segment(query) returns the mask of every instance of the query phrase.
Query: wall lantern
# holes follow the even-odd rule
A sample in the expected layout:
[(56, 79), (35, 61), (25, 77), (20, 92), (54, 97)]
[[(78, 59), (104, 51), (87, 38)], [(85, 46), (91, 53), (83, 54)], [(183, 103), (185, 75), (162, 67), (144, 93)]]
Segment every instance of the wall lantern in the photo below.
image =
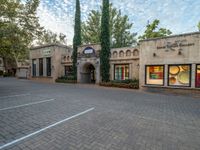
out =
[(153, 57), (156, 57), (157, 56), (156, 53), (153, 53)]

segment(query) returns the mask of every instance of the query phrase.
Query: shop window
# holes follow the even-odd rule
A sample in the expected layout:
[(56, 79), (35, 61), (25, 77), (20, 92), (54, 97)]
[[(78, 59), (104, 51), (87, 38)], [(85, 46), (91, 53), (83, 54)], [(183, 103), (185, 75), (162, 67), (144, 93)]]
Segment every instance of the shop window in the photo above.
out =
[(199, 88), (200, 88), (200, 65), (196, 65), (196, 87)]
[(152, 65), (150, 66), (146, 66), (146, 84), (153, 85), (164, 85), (164, 66), (162, 65)]
[(32, 62), (32, 75), (33, 77), (36, 76), (36, 59), (33, 59)]
[(40, 58), (39, 61), (39, 75), (42, 76), (43, 76), (43, 58)]
[(47, 76), (51, 76), (51, 58), (49, 57), (50, 58), (46, 58), (46, 68)]
[(73, 74), (72, 70), (72, 66), (65, 66), (65, 76), (72, 76)]
[(171, 86), (190, 86), (191, 80), (190, 73), (191, 75), (191, 66), (189, 65), (169, 65), (168, 70), (169, 74), (168, 72), (168, 85)]
[(115, 80), (124, 80), (129, 79), (129, 65), (127, 64), (123, 65), (115, 65), (115, 69), (114, 67), (115, 73)]

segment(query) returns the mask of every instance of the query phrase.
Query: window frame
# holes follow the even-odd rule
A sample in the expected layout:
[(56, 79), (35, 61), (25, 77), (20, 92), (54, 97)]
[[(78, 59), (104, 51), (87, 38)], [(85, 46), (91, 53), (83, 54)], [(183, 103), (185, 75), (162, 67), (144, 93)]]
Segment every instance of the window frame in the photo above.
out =
[(200, 86), (199, 87), (196, 85), (197, 79), (197, 69), (198, 71), (197, 66), (200, 66), (200, 64), (196, 64), (195, 79), (195, 88), (198, 88), (199, 90)]
[[(39, 76), (44, 76), (44, 70), (43, 72), (44, 67), (43, 58), (39, 58)], [(42, 61), (42, 65), (40, 63), (41, 59)], [(42, 66), (42, 70), (40, 67)], [(41, 71), (42, 71), (42, 72), (41, 73)]]
[[(51, 77), (52, 75), (52, 71), (51, 66), (52, 62), (50, 61), (52, 60), (51, 57), (46, 57), (46, 75), (47, 77)], [(49, 63), (50, 62), (48, 65), (47, 60), (50, 59)], [(49, 69), (48, 70), (48, 68), (49, 68)]]
[[(145, 65), (145, 85), (158, 86), (164, 86), (165, 82), (165, 65), (163, 64), (164, 65), (160, 64), (157, 65), (158, 64), (156, 64), (154, 65)], [(153, 66), (162, 66), (163, 68), (163, 83), (161, 84), (148, 84), (147, 81), (147, 67), (152, 67)]]
[(128, 69), (129, 71), (128, 75), (128, 79), (124, 79), (126, 80), (130, 79), (130, 64), (128, 63), (124, 63), (126, 64), (114, 64), (114, 80), (123, 81), (125, 80), (119, 80), (115, 78), (115, 74), (116, 66), (121, 65), (128, 65)]
[[(191, 84), (192, 80), (191, 82), (192, 78), (192, 65), (190, 64), (168, 64), (168, 68), (167, 81), (167, 86), (172, 87), (191, 87)], [(190, 75), (189, 81), (189, 85), (188, 86), (178, 85), (170, 85), (169, 82), (169, 74), (170, 76), (169, 70), (170, 66), (185, 66), (188, 65), (190, 66), (189, 76)]]
[[(32, 77), (36, 77), (37, 76), (37, 59), (32, 59)], [(36, 64), (34, 64), (34, 60), (36, 63)], [(34, 68), (34, 66), (35, 66), (35, 67)]]

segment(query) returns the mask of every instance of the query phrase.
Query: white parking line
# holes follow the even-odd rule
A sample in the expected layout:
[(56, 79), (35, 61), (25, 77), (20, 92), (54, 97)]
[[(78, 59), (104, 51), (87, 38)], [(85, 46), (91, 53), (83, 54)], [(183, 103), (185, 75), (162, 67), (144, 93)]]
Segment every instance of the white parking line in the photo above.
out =
[(0, 99), (3, 98), (9, 98), (13, 97), (26, 96), (31, 95), (29, 94), (18, 94), (20, 95), (16, 95), (4, 96), (0, 97)]
[(34, 105), (47, 102), (55, 100), (56, 99), (49, 99), (47, 100), (39, 101), (31, 103), (29, 103), (21, 105), (14, 106), (5, 108), (1, 108), (0, 111), (8, 110), (11, 109), (18, 108), (26, 106)]
[(60, 121), (48, 126), (37, 131), (25, 136), (11, 142), (4, 145), (0, 146), (0, 150), (7, 147), (19, 142), (28, 138), (35, 135), (40, 133), (46, 130), (62, 123), (77, 117), (84, 114), (89, 112), (95, 109), (93, 108), (89, 108), (91, 109), (88, 109), (82, 112), (72, 116)]

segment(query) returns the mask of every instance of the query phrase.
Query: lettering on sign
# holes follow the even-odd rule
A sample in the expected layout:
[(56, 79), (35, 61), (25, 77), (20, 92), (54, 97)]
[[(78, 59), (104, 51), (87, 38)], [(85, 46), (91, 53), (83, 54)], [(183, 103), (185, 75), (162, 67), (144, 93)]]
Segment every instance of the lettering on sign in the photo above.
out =
[(45, 57), (46, 56), (50, 56), (51, 54), (51, 49), (45, 49), (42, 51), (42, 55)]
[(175, 48), (178, 48), (178, 50), (182, 50), (182, 47), (187, 47), (196, 45), (193, 43), (185, 43), (188, 41), (184, 40), (179, 40), (172, 43), (173, 42), (166, 42), (166, 45), (162, 46), (158, 46), (157, 49), (165, 49), (166, 52), (170, 51), (168, 50), (175, 51)]
[(84, 54), (93, 54), (94, 53), (94, 49), (90, 47), (88, 47), (84, 49)]

